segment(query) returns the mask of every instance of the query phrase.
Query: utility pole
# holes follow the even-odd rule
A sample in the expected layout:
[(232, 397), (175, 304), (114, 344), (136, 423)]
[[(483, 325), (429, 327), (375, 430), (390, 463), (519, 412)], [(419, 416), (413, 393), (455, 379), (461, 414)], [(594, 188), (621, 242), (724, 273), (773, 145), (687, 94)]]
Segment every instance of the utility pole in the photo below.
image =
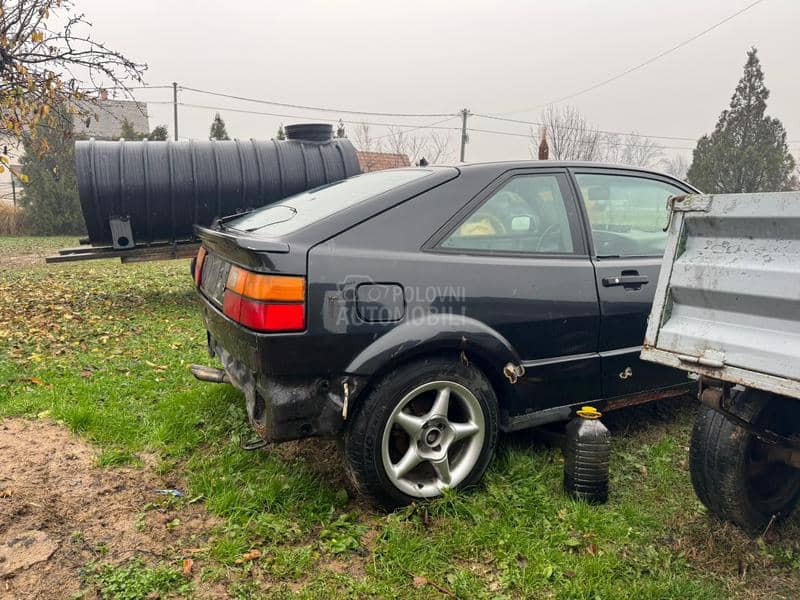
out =
[(175, 82), (173, 82), (173, 105), (174, 127), (174, 140), (177, 141), (178, 139), (178, 103), (177, 99), (178, 89), (178, 84)]
[(468, 141), (467, 126), (467, 119), (470, 114), (469, 109), (465, 108), (460, 111), (462, 119), (461, 145), (460, 148), (460, 161), (463, 162), (465, 161), (465, 148)]

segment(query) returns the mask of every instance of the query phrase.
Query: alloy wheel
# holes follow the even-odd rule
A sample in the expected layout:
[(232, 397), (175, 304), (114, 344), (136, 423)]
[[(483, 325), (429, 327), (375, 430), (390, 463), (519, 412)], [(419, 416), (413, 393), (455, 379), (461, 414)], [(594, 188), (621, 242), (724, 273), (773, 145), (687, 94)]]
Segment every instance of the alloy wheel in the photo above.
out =
[(402, 398), (389, 417), (383, 432), (381, 453), (384, 469), (392, 484), (409, 496), (426, 498), (440, 495), (445, 488), (454, 488), (466, 479), (479, 460), (483, 447), (486, 427), (483, 411), (477, 397), (462, 385), (449, 381), (435, 381), (418, 386)]

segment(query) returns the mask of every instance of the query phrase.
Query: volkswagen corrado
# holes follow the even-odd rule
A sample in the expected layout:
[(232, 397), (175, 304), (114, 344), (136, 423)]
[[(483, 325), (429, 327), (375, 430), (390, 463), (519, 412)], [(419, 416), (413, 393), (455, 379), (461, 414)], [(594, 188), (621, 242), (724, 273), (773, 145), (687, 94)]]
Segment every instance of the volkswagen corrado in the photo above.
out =
[[(576, 407), (590, 403), (607, 410), (687, 392), (691, 385), (684, 372), (640, 361), (639, 355), (665, 243), (668, 197), (696, 191), (676, 178), (646, 170), (584, 163), (523, 161), (389, 170), (359, 175), (243, 214), (221, 219), (211, 228), (195, 227), (202, 246), (193, 267), (211, 352), (223, 364), (215, 379), (229, 381), (243, 392), (250, 423), (262, 440), (273, 442), (313, 436), (339, 436), (349, 477), (356, 489), (389, 508), (440, 494), (444, 488), (463, 488), (479, 481), (493, 456), (498, 434), (571, 418)], [(198, 369), (200, 377), (210, 379), (209, 370)]]

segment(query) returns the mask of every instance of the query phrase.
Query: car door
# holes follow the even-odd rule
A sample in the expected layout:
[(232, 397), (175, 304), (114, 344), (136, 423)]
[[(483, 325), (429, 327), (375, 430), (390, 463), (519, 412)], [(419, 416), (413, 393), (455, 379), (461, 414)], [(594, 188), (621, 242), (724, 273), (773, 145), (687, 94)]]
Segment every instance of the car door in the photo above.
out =
[(599, 309), (592, 264), (589, 259), (577, 203), (566, 170), (536, 169), (508, 172), (456, 214), (430, 243), (428, 250), (438, 254), (451, 281), (464, 282), (464, 314), (487, 324), (505, 337), (522, 357), (527, 373), (514, 388), (515, 393), (507, 417), (521, 427), (530, 412), (598, 398), (600, 394), (600, 369), (597, 345), (599, 330)]
[(691, 190), (666, 177), (635, 171), (582, 168), (571, 170), (588, 227), (601, 313), (599, 344), (602, 369), (602, 395), (607, 398), (675, 385), (687, 381), (684, 372), (639, 360), (639, 356), (658, 278), (666, 236), (664, 229), (668, 219), (667, 200), (672, 195), (687, 193)]

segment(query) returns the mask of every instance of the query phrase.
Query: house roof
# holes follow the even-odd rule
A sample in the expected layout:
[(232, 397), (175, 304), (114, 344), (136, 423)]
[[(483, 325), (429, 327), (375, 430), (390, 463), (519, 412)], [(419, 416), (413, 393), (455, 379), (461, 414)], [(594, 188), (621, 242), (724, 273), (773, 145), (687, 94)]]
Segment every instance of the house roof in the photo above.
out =
[(150, 129), (146, 103), (127, 100), (106, 100), (99, 99), (81, 103), (79, 107), (84, 116), (75, 116), (74, 132), (77, 136), (104, 139), (116, 139), (120, 137), (120, 132), (123, 122), (127, 119), (131, 124), (136, 132), (149, 133)]
[(410, 166), (409, 158), (403, 154), (361, 151), (357, 151), (358, 160), (362, 171), (366, 172)]

